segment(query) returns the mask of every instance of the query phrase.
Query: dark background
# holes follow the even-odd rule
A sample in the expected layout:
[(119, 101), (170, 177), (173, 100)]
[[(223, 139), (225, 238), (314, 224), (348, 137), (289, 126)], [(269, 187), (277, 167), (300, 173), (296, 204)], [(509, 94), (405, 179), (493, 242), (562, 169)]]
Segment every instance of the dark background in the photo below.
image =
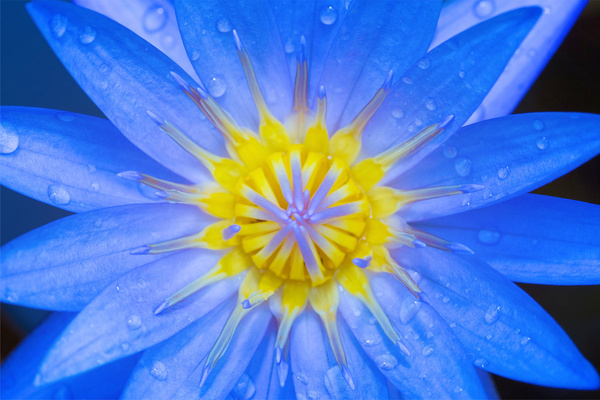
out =
[[(18, 105), (60, 109), (102, 117), (103, 115), (81, 90), (52, 52), (25, 11), (25, 0), (0, 0), (1, 26), (1, 70), (0, 100), (3, 105)], [(519, 113), (543, 111), (572, 111), (600, 113), (600, 0), (592, 0), (564, 42), (515, 112)], [(565, 287), (522, 284), (521, 286), (545, 308), (567, 332), (581, 351), (596, 366), (600, 370), (600, 286)], [(1, 242), (4, 243), (39, 226), (70, 213), (27, 198), (3, 187), (0, 193)], [(538, 193), (600, 204), (600, 156), (572, 172), (535, 192)], [(2, 321), (1, 352), (3, 359), (33, 327), (46, 316), (44, 312), (2, 304)], [(498, 389), (502, 398), (600, 398), (600, 391), (573, 391), (541, 387), (496, 377)]]

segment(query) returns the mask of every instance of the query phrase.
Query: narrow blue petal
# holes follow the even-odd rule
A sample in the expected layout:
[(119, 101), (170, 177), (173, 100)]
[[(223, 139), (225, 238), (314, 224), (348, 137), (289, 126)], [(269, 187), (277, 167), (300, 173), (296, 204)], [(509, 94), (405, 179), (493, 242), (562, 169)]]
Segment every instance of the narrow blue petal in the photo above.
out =
[(581, 202), (538, 195), (527, 194), (505, 202), (461, 214), (423, 222), (415, 226), (444, 238), (464, 244), (510, 280), (521, 282), (558, 285), (583, 285), (600, 284), (600, 206)]
[(484, 185), (485, 189), (472, 193), (416, 203), (403, 210), (408, 220), (420, 220), (464, 211), (510, 198), (535, 189), (574, 169), (600, 152), (600, 115), (569, 113), (533, 113), (514, 115), (481, 122), (463, 128), (446, 143), (428, 156), (416, 167), (401, 177), (400, 187), (422, 187), (468, 183)]
[(442, 121), (452, 114), (455, 118), (445, 129), (445, 134), (433, 143), (438, 143), (461, 127), (475, 110), (500, 75), (511, 56), (539, 17), (541, 8), (523, 8), (497, 17), (476, 26), (458, 35), (435, 48), (410, 68), (392, 88), (381, 107), (367, 127), (363, 136), (363, 151), (366, 156), (372, 156), (410, 137), (426, 126)]
[(486, 394), (486, 398), (490, 400), (499, 400), (500, 396), (497, 391), (495, 383), (493, 378), (491, 374), (479, 368), (476, 368), (476, 371), (479, 377), (484, 388)]
[(448, 326), (432, 308), (418, 300), (390, 276), (382, 274), (371, 275), (371, 281), (376, 297), (405, 344), (410, 351), (410, 356), (406, 356), (400, 349), (387, 338), (367, 308), (356, 298), (346, 293), (342, 293), (340, 299), (340, 310), (350, 329), (369, 357), (373, 360), (380, 370), (400, 391), (404, 397), (411, 398), (423, 397), (428, 398), (484, 398), (483, 389), (474, 368), (464, 352), (458, 340)]
[(546, 386), (579, 389), (596, 389), (600, 384), (598, 374), (593, 367), (581, 354), (560, 326), (527, 294), (494, 269), (474, 256), (462, 256), (429, 248), (412, 251), (407, 248), (397, 251), (394, 255), (399, 262), (419, 272), (423, 277), (419, 284), (431, 304), (450, 325), (465, 348), (470, 358), (475, 365), (490, 372), (513, 379)]
[(240, 277), (233, 277), (210, 286), (200, 291), (178, 304), (158, 315), (153, 312), (164, 300), (211, 268), (218, 261), (220, 254), (206, 250), (193, 249), (179, 252), (135, 269), (117, 279), (85, 307), (60, 337), (40, 368), (38, 379), (41, 383), (53, 381), (85, 371), (145, 349), (168, 338), (213, 309), (236, 291), (240, 282)]
[(505, 12), (518, 8), (529, 6), (539, 6), (543, 8), (544, 12), (531, 31), (516, 51), (498, 80), (468, 122), (473, 123), (485, 119), (500, 117), (511, 113), (518, 104), (536, 78), (559, 46), (587, 2), (587, 0), (574, 0), (570, 1), (556, 0), (509, 0), (497, 1), (461, 0), (459, 1), (445, 2), (440, 17), (433, 41), (432, 48), (470, 27), (476, 24)]
[[(34, 385), (34, 381), (37, 368), (42, 359), (61, 332), (74, 318), (76, 314), (68, 313), (53, 313), (40, 326), (19, 345), (3, 363), (0, 378), (3, 399), (25, 399), (74, 398), (97, 399), (115, 398), (119, 397), (127, 379), (137, 360), (138, 356), (131, 356), (93, 371), (70, 378), (57, 383), (39, 387)], [(107, 386), (106, 382), (111, 382)]]
[(290, 374), (292, 374), (293, 383), (297, 397), (310, 398), (330, 398), (325, 385), (325, 379), (329, 370), (334, 367), (339, 369), (331, 352), (329, 343), (320, 319), (312, 310), (306, 310), (295, 320), (290, 337)]
[(161, 116), (203, 147), (219, 154), (224, 154), (223, 140), (218, 132), (208, 121), (192, 101), (186, 96), (169, 72), (175, 72), (193, 85), (193, 80), (178, 66), (161, 52), (121, 25), (104, 16), (78, 6), (63, 2), (38, 1), (27, 4), (27, 8), (38, 27), (56, 54), (75, 79), (94, 102), (122, 133), (137, 146), (162, 164), (195, 182), (203, 181), (207, 173), (200, 163), (165, 134), (148, 115), (148, 110)]
[(137, 183), (120, 178), (116, 174), (127, 170), (141, 171), (163, 179), (177, 180), (177, 176), (150, 158), (130, 143), (109, 121), (84, 115), (53, 110), (19, 107), (1, 107), (2, 118), (0, 132), (5, 148), (0, 157), (0, 164), (2, 168), (2, 184), (29, 197), (70, 211), (77, 212), (130, 203), (145, 203), (159, 200), (152, 191), (148, 191)]
[(175, 11), (172, 1), (168, 0), (153, 0), (151, 3), (145, 0), (74, 0), (74, 3), (105, 15), (123, 25), (152, 44), (168, 56), (181, 67), (193, 78), (197, 80), (196, 74), (189, 60), (184, 48), (176, 18)]
[(218, 362), (204, 384), (200, 387), (204, 362), (199, 364), (173, 397), (179, 399), (190, 399), (195, 398), (218, 399), (225, 398), (239, 381), (260, 344), (273, 317), (267, 305), (263, 305), (256, 308), (245, 317), (239, 325), (225, 354)]
[(2, 301), (25, 306), (54, 310), (69, 311), (79, 311), (117, 277), (136, 267), (162, 257), (162, 255), (134, 255), (129, 252), (141, 246), (197, 233), (212, 220), (193, 206), (163, 204), (129, 205), (97, 210), (70, 216), (29, 232), (2, 247), (1, 258), (1, 289), (0, 294)]
[(234, 43), (233, 30), (235, 30), (247, 50), (264, 97), (270, 109), (277, 118), (283, 119), (291, 109), (292, 91), (292, 82), (277, 24), (269, 2), (250, 0), (217, 0), (188, 2), (176, 0), (175, 5), (184, 43), (193, 65), (201, 80), (214, 98), (243, 125), (253, 128), (257, 126), (257, 114)]
[(356, 0), (349, 3), (349, 10), (338, 31), (329, 51), (320, 81), (327, 91), (328, 102), (327, 113), (328, 127), (336, 129), (341, 128), (351, 121), (366, 104), (384, 82), (390, 70), (400, 76), (414, 63), (425, 54), (430, 44), (441, 7), (441, 1), (428, 1), (424, 2), (387, 0), (383, 1)]
[(165, 399), (171, 399), (183, 383), (209, 352), (216, 341), (219, 334), (226, 321), (234, 302), (232, 297), (198, 320), (163, 342), (148, 349), (144, 352), (133, 372), (121, 397), (125, 399), (139, 399), (152, 398), (156, 400)]

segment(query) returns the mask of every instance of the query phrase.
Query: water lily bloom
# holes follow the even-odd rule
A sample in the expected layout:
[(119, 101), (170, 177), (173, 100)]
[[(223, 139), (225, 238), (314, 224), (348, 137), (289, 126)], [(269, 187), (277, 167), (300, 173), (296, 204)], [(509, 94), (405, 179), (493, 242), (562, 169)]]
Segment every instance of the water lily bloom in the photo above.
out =
[[(582, 7), (582, 2), (535, 2), (548, 7), (521, 7), (522, 1), (496, 7), (492, 1), (459, 1), (442, 6), (442, 1), (220, 1), (124, 2), (78, 0), (83, 7), (63, 2), (39, 1), (28, 3), (28, 11), (58, 57), (109, 120), (55, 110), (3, 106), (0, 139), (3, 184), (28, 196), (76, 213), (23, 235), (2, 247), (1, 298), (3, 302), (56, 311), (16, 350), (2, 368), (3, 397), (242, 398), (480, 398), (496, 396), (488, 372), (539, 385), (580, 389), (598, 389), (599, 375), (554, 320), (512, 281), (551, 284), (600, 284), (599, 206), (527, 193), (600, 154), (600, 116), (578, 112), (508, 115)], [(541, 57), (516, 55), (526, 44)]]

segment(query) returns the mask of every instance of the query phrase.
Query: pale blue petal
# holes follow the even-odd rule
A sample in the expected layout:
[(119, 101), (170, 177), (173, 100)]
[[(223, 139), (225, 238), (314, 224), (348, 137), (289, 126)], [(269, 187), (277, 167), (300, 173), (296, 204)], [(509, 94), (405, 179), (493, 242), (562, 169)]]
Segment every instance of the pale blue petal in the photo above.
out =
[(194, 79), (198, 79), (185, 51), (176, 18), (173, 2), (169, 0), (74, 0), (74, 3), (105, 15), (123, 25), (152, 44), (168, 56), (186, 71)]
[(314, 311), (306, 310), (295, 320), (290, 337), (290, 369), (288, 373), (292, 374), (293, 383), (297, 397), (311, 398), (309, 397), (328, 399), (330, 396), (325, 385), (325, 379), (329, 370), (334, 367), (339, 369), (331, 352), (329, 343), (320, 319)]
[(367, 103), (383, 83), (391, 69), (400, 76), (414, 63), (425, 54), (430, 43), (441, 6), (441, 1), (416, 2), (411, 0), (400, 1), (384, 0), (375, 2), (368, 0), (355, 0), (349, 3), (349, 10), (338, 31), (329, 51), (320, 82), (326, 88), (328, 101), (327, 114), (328, 127), (333, 130), (341, 128), (350, 122)]
[(576, 201), (537, 195), (527, 194), (511, 200), (465, 213), (422, 222), (415, 226), (446, 239), (464, 244), (492, 266), (513, 281), (542, 284), (561, 285), (583, 285), (600, 284), (600, 206)]
[(154, 112), (168, 121), (207, 150), (225, 155), (222, 137), (178, 85), (169, 72), (175, 72), (192, 84), (192, 79), (172, 61), (162, 53), (126, 28), (104, 16), (78, 6), (63, 2), (33, 2), (27, 4), (27, 8), (47, 41), (74, 78), (95, 103), (125, 136), (146, 153), (169, 168), (195, 182), (204, 180), (207, 173), (200, 163), (165, 134), (148, 115), (147, 111)]
[(19, 107), (1, 107), (2, 118), (0, 130), (4, 148), (0, 157), (0, 165), (2, 169), (2, 184), (29, 197), (74, 212), (88, 211), (93, 209), (131, 203), (145, 203), (159, 200), (155, 195), (138, 184), (118, 177), (117, 173), (130, 170), (141, 171), (164, 179), (177, 180), (177, 176), (150, 158), (134, 146), (107, 120), (83, 115), (53, 110)]
[(234, 302), (232, 298), (218, 306), (203, 317), (182, 330), (171, 338), (146, 350), (136, 366), (121, 397), (123, 399), (137, 399), (152, 398), (156, 400), (165, 399), (170, 399), (211, 349), (227, 319)]
[(188, 2), (176, 0), (175, 5), (184, 43), (193, 65), (201, 80), (214, 98), (243, 125), (252, 128), (257, 127), (258, 117), (234, 43), (233, 30), (236, 30), (251, 59), (258, 82), (268, 106), (277, 118), (283, 119), (291, 109), (292, 91), (292, 82), (282, 43), (275, 18), (269, 2), (250, 0), (209, 0)]
[[(19, 345), (3, 363), (0, 378), (3, 399), (26, 399), (73, 398), (100, 399), (117, 398), (120, 394), (133, 367), (137, 360), (138, 356), (131, 356), (102, 367), (96, 370), (70, 378), (54, 384), (39, 386), (34, 385), (35, 374), (42, 359), (62, 331), (74, 318), (76, 314), (68, 313), (53, 313), (40, 326)], [(109, 386), (105, 382), (110, 382)]]
[(451, 115), (455, 117), (445, 129), (445, 134), (434, 140), (433, 144), (440, 143), (464, 124), (483, 99), (505, 67), (506, 63), (539, 17), (541, 8), (525, 8), (507, 13), (478, 25), (460, 34), (437, 47), (411, 67), (393, 87), (380, 108), (366, 128), (363, 137), (363, 151), (366, 156), (372, 156), (379, 153), (393, 145), (409, 138), (425, 127), (442, 121)]
[(117, 279), (84, 308), (59, 339), (44, 361), (38, 377), (41, 382), (49, 382), (82, 372), (145, 349), (168, 338), (213, 309), (236, 291), (240, 283), (240, 276), (227, 279), (203, 289), (180, 303), (157, 315), (153, 312), (164, 300), (214, 266), (220, 257), (219, 253), (206, 250), (194, 249), (181, 251), (135, 269)]
[(129, 253), (138, 247), (197, 233), (212, 220), (194, 206), (164, 204), (129, 205), (97, 210), (70, 216), (29, 232), (1, 247), (1, 301), (26, 306), (53, 310), (70, 311), (80, 310), (117, 277), (136, 267), (161, 257), (161, 255), (134, 255)]
[(470, 358), (475, 365), (488, 371), (508, 378), (545, 386), (578, 389), (597, 389), (600, 383), (598, 375), (594, 368), (581, 354), (560, 326), (528, 295), (498, 272), (474, 256), (462, 256), (429, 248), (414, 250), (405, 248), (393, 254), (401, 264), (414, 269), (424, 277), (418, 283), (428, 300), (453, 329), (465, 348)]
[(472, 193), (426, 201), (407, 206), (402, 212), (408, 220), (419, 220), (451, 214), (494, 203), (535, 189), (574, 169), (600, 152), (600, 116), (592, 114), (564, 113), (533, 113), (514, 115), (481, 122), (463, 128), (446, 143), (428, 156), (417, 166), (398, 179), (397, 187), (408, 188), (463, 184), (461, 183), (484, 185), (485, 189)]
[(231, 391), (243, 374), (263, 338), (272, 318), (272, 315), (267, 305), (261, 305), (248, 314), (239, 325), (225, 354), (218, 362), (202, 387), (200, 385), (204, 361), (199, 364), (173, 397), (177, 399), (190, 399), (194, 398), (219, 399), (225, 398)]
[(356, 298), (343, 292), (340, 299), (340, 311), (348, 325), (368, 356), (372, 359), (382, 372), (400, 391), (404, 397), (411, 398), (423, 397), (428, 398), (480, 398), (484, 397), (480, 381), (470, 361), (466, 356), (458, 340), (447, 325), (431, 307), (419, 301), (388, 274), (373, 274), (370, 278), (375, 295), (411, 354), (407, 356), (387, 338), (367, 308)]
[(539, 20), (514, 54), (498, 80), (468, 122), (471, 123), (510, 114), (518, 104), (536, 78), (559, 46), (587, 2), (587, 0), (504, 0), (500, 1), (460, 0), (446, 2), (442, 10), (433, 41), (432, 48), (470, 27), (482, 21), (513, 9), (528, 6), (539, 6), (545, 9)]

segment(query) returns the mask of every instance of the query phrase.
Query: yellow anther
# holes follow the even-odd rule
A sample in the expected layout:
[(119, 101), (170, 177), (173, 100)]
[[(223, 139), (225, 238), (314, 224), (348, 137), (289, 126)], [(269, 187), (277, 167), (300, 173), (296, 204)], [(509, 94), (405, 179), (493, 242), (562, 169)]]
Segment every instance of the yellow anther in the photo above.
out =
[(327, 101), (325, 94), (324, 88), (321, 86), (319, 93), (316, 115), (312, 126), (308, 128), (304, 142), (305, 147), (310, 151), (317, 153), (319, 152), (327, 154), (329, 150), (329, 140), (325, 117), (326, 117)]
[(385, 186), (371, 188), (368, 193), (369, 203), (370, 201), (373, 218), (384, 218), (394, 214), (403, 206), (412, 201), (412, 198), (408, 197), (405, 192)]

